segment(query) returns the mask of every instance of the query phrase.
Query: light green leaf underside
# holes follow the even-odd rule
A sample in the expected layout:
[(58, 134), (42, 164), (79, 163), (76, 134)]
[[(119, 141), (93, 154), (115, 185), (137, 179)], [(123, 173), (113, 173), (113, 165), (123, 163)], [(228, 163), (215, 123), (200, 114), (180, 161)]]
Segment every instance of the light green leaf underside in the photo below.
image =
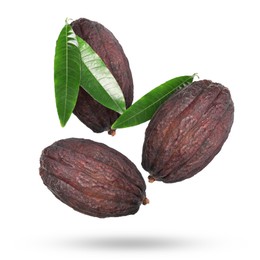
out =
[(163, 102), (165, 102), (176, 90), (180, 89), (189, 84), (192, 83), (195, 74), (191, 76), (182, 76), (174, 78), (153, 89), (137, 101), (124, 112), (115, 122), (112, 126), (112, 129), (123, 128), (134, 126), (145, 122), (151, 119), (154, 114)]
[(56, 43), (55, 55), (54, 62), (54, 79), (55, 91), (56, 105), (59, 118), (61, 125), (65, 126), (72, 113), (76, 103), (79, 89), (80, 78), (81, 64), (80, 52), (79, 52), (77, 39), (70, 25), (66, 24), (61, 31)]
[(126, 110), (125, 100), (121, 89), (116, 80), (107, 67), (103, 61), (98, 55), (91, 47), (91, 46), (82, 39), (77, 36), (77, 38), (81, 55), (82, 63), (81, 76), (81, 80), (80, 84), (82, 88), (86, 91), (97, 101), (104, 106), (121, 114)]

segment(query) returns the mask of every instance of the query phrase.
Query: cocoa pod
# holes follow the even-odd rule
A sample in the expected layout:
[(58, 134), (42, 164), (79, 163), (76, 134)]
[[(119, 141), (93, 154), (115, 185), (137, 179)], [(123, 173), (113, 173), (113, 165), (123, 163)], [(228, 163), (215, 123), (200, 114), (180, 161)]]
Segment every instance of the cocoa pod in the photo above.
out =
[[(133, 98), (133, 82), (132, 75), (127, 57), (126, 56), (121, 45), (115, 37), (109, 30), (99, 23), (83, 18), (73, 21), (71, 25), (75, 33), (89, 44), (104, 62), (118, 83), (124, 95), (127, 109), (132, 104)], [(119, 114), (105, 107), (92, 98), (84, 89), (80, 87), (79, 93), (76, 105), (73, 112), (78, 118), (83, 123), (93, 131), (99, 133), (111, 129), (111, 126), (119, 116)]]
[(234, 113), (234, 105), (229, 90), (222, 85), (208, 80), (203, 80), (194, 82), (170, 97), (157, 111), (150, 122), (146, 130), (142, 158), (142, 165), (144, 169), (150, 173), (149, 178), (150, 182), (156, 180), (168, 183), (178, 182), (193, 176), (207, 166), (210, 162), (218, 153), (227, 139), (233, 123)]
[(145, 193), (146, 186), (142, 176), (134, 164), (126, 157), (117, 151), (103, 144), (86, 139), (68, 138), (70, 139), (59, 140), (43, 150), (40, 160), (40, 175), (44, 183), (53, 194), (60, 200), (77, 211), (92, 216), (101, 218), (123, 216), (136, 213), (139, 209), (139, 205), (148, 203)]

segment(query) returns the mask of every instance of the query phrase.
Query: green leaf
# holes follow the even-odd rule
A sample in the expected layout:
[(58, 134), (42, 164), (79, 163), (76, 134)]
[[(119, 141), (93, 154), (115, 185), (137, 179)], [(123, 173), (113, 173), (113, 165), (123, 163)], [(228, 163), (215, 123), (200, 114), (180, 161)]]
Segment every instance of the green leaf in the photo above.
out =
[(82, 88), (86, 91), (97, 101), (104, 106), (121, 114), (126, 110), (126, 106), (124, 96), (121, 89), (116, 80), (107, 67), (103, 61), (87, 42), (77, 36), (77, 40), (79, 44), (79, 49), (81, 53), (82, 65), (81, 76), (81, 80), (80, 84)]
[(151, 119), (154, 114), (161, 104), (167, 100), (175, 91), (189, 84), (193, 81), (195, 74), (191, 76), (183, 76), (174, 78), (155, 88), (141, 98), (137, 101), (131, 106), (116, 120), (112, 126), (112, 129), (123, 128), (134, 126), (145, 122)]
[(79, 89), (81, 68), (81, 61), (80, 52), (78, 48), (78, 43), (75, 35), (70, 25), (66, 24), (61, 31), (56, 43), (55, 55), (54, 64), (54, 79), (55, 91), (56, 105), (59, 118), (60, 122), (63, 127), (65, 126), (72, 113), (76, 103)]

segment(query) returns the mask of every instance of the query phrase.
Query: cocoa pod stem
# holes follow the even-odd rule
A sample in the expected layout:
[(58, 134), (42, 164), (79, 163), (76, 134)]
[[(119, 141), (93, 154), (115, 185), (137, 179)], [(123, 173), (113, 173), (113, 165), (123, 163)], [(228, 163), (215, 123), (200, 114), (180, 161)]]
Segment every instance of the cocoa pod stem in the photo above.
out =
[(149, 183), (152, 183), (157, 180), (152, 176), (150, 176), (152, 175), (148, 176), (148, 179)]
[(149, 199), (145, 197), (142, 203), (144, 205), (149, 204), (150, 203)]
[(114, 129), (110, 129), (108, 132), (109, 135), (114, 136), (116, 135), (116, 130)]

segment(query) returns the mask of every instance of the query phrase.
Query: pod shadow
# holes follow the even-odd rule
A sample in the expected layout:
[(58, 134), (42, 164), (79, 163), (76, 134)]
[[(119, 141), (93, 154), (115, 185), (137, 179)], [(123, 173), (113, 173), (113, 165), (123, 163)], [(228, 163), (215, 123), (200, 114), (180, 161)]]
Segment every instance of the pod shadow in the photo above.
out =
[(196, 247), (207, 246), (209, 242), (201, 239), (186, 238), (184, 237), (166, 237), (158, 236), (154, 237), (148, 236), (138, 237), (130, 236), (132, 237), (124, 236), (120, 236), (116, 237), (80, 237), (61, 240), (57, 243), (61, 246), (80, 249), (89, 248), (87, 249), (106, 250), (144, 250), (148, 249), (150, 250), (182, 248), (189, 248)]

